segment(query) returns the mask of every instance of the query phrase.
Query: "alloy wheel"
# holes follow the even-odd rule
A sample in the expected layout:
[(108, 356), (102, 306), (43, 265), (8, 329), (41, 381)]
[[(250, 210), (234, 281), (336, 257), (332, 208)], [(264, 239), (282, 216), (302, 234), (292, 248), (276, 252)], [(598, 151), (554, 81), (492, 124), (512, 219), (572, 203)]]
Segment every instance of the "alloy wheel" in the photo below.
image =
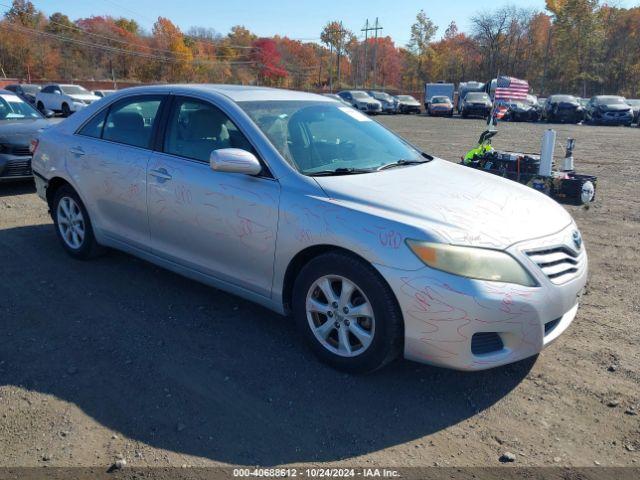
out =
[(344, 357), (356, 357), (365, 352), (370, 346), (373, 340), (375, 332), (375, 319), (372, 306), (369, 300), (363, 292), (355, 283), (344, 277), (335, 275), (327, 275), (316, 280), (309, 289), (306, 300), (306, 312), (309, 325), (316, 339), (324, 348), (337, 355)]
[(73, 198), (66, 196), (60, 199), (56, 212), (58, 227), (60, 233), (65, 244), (72, 249), (77, 250), (81, 247), (85, 239), (86, 227), (84, 217), (82, 211)]

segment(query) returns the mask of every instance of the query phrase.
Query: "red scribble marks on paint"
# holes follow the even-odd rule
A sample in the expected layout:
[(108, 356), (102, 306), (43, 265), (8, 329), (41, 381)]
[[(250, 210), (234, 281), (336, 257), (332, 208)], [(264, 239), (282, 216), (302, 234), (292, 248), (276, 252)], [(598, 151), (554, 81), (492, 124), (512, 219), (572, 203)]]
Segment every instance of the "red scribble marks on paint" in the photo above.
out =
[(128, 200), (132, 200), (137, 197), (140, 193), (140, 186), (137, 184), (131, 184), (126, 190), (124, 194), (124, 197)]
[(270, 242), (274, 237), (272, 229), (265, 225), (259, 223), (253, 219), (243, 215), (239, 209), (236, 213), (236, 221), (229, 225), (236, 236), (246, 245), (260, 252), (268, 252), (272, 247), (272, 242)]
[(190, 205), (192, 202), (192, 195), (191, 190), (184, 185), (177, 185), (174, 191), (176, 203), (180, 205)]
[(103, 182), (103, 189), (105, 194), (107, 195), (111, 195), (113, 192), (113, 186), (112, 182), (108, 179), (104, 179)]
[(375, 236), (377, 238), (377, 242), (383, 247), (392, 249), (396, 250), (401, 247), (403, 238), (401, 234), (393, 230), (382, 227), (376, 226), (372, 228), (364, 228), (365, 232)]

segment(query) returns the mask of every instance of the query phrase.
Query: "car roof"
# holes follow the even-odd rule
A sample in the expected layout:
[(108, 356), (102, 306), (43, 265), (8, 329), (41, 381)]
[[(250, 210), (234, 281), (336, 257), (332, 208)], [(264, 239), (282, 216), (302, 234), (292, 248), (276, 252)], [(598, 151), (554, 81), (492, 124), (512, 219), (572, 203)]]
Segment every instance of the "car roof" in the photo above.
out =
[(166, 92), (168, 93), (178, 91), (182, 93), (189, 92), (198, 93), (215, 93), (223, 95), (235, 102), (254, 101), (319, 101), (328, 102), (328, 98), (321, 95), (291, 90), (279, 89), (267, 87), (235, 85), (219, 84), (170, 84), (168, 85), (158, 85), (150, 86), (132, 87), (119, 91), (124, 91), (134, 93), (139, 93), (149, 90), (156, 92)]

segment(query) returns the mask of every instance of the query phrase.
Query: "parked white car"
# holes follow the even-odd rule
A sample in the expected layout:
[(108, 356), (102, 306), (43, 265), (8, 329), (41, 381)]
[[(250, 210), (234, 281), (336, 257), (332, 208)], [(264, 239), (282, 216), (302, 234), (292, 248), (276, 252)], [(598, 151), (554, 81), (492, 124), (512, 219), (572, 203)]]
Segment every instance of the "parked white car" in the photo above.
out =
[(113, 89), (106, 90), (104, 89), (102, 90), (94, 90), (93, 93), (95, 95), (101, 98), (102, 98), (108, 95), (112, 94), (117, 91)]
[(66, 117), (92, 103), (100, 98), (80, 85), (50, 84), (42, 88), (36, 95), (36, 106), (42, 113), (46, 110), (51, 110), (55, 112), (61, 113)]
[[(579, 230), (565, 209), (545, 195), (516, 182), (441, 160), (421, 151), (357, 110), (321, 95), (255, 87), (205, 85), (133, 87), (116, 93), (42, 133), (34, 149), (33, 168), (38, 194), (47, 202), (62, 246), (73, 258), (88, 259), (104, 246), (123, 250), (174, 271), (260, 303), (280, 313), (292, 314), (315, 353), (331, 366), (353, 372), (373, 371), (398, 357), (464, 370), (482, 370), (535, 356), (564, 332), (575, 318), (588, 273), (587, 253)], [(244, 348), (238, 335), (238, 350)]]

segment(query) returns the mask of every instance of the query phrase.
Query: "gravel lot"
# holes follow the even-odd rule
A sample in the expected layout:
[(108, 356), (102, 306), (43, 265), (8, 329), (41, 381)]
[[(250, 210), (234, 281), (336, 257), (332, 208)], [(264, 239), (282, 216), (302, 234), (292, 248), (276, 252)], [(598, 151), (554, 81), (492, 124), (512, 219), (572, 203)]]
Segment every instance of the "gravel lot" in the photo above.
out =
[[(482, 373), (459, 373), (401, 361), (373, 375), (361, 377), (342, 375), (319, 364), (300, 342), (290, 321), (248, 302), (204, 286), (116, 251), (89, 263), (70, 260), (57, 243), (48, 214), (30, 184), (0, 186), (0, 466), (109, 466), (121, 455), (129, 466), (204, 466), (224, 464), (336, 464), (354, 466), (496, 466), (504, 452), (515, 454), (515, 465), (593, 466), (597, 465), (640, 466), (640, 318), (640, 216), (639, 173), (640, 129), (557, 125), (559, 141), (573, 135), (577, 140), (576, 159), (578, 170), (599, 176), (598, 201), (589, 208), (568, 207), (582, 229), (591, 260), (591, 281), (576, 322), (563, 337), (536, 359)], [(380, 120), (430, 153), (455, 161), (475, 143), (484, 126), (483, 121), (399, 116)], [(500, 147), (536, 151), (546, 125), (502, 124), (494, 143)]]

